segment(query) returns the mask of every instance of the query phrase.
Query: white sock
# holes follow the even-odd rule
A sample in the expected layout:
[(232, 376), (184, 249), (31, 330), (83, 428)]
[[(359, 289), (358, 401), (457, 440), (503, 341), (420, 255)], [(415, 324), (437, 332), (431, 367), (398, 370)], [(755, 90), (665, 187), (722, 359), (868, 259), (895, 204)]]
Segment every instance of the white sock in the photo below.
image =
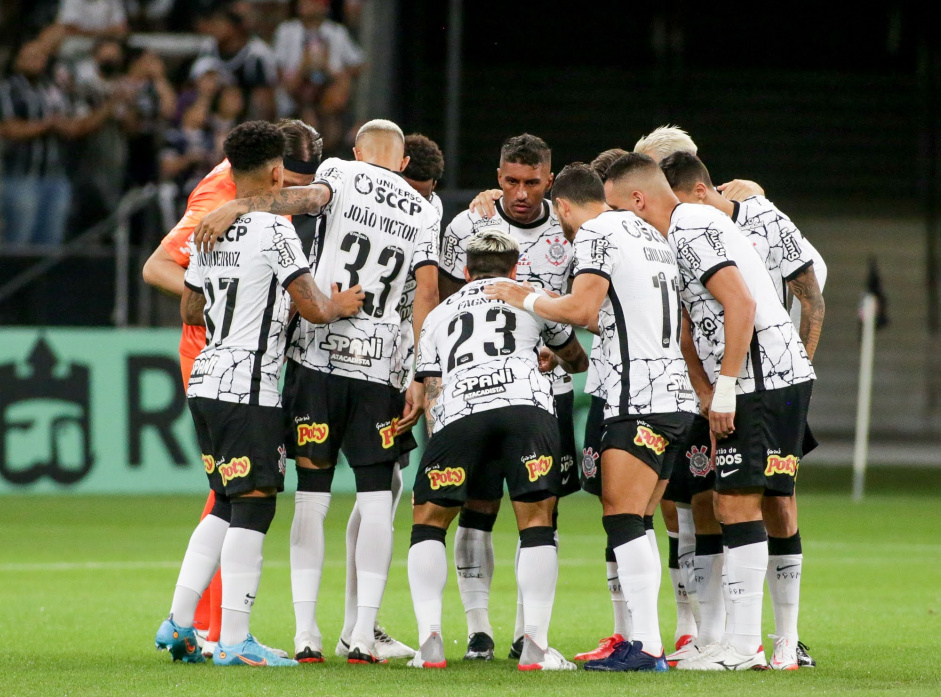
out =
[(221, 554), (222, 598), (222, 619), (220, 637), (220, 643), (232, 647), (248, 638), (250, 613), (256, 597), (261, 575), (262, 563), (262, 553), (265, 534), (244, 528), (230, 528), (226, 535)]
[(344, 622), (340, 637), (344, 641), (349, 645), (357, 617), (357, 606), (358, 602), (357, 589), (356, 547), (361, 521), (358, 504), (355, 504), (351, 512), (346, 530), (345, 548), (346, 552), (346, 568)]
[(775, 620), (775, 635), (786, 637), (796, 642), (798, 638), (798, 619), (801, 575), (803, 554), (792, 554), (790, 555), (769, 555), (767, 572), (766, 576), (772, 602)]
[(723, 547), (722, 587), (723, 601), (725, 607), (726, 617), (726, 624), (725, 631), (723, 638), (728, 638), (728, 634), (731, 629), (732, 619), (732, 600), (730, 592), (728, 569), (727, 547)]
[[(523, 636), (525, 631), (524, 620), (524, 606), (521, 586), (518, 581), (517, 588), (517, 608), (515, 620), (513, 637), (515, 641)], [(519, 539), (517, 539), (517, 543), (514, 567), (514, 571), (518, 580), (519, 576), (519, 569), (520, 553), (521, 549)]]
[(651, 549), (652, 555), (652, 561), (655, 566), (655, 585), (657, 596), (659, 596), (659, 591), (662, 581), (662, 561), (660, 555), (655, 531), (651, 529), (644, 532)]
[(618, 573), (624, 595), (630, 609), (632, 618), (632, 640), (641, 641), (646, 652), (657, 657), (663, 650), (659, 629), (657, 601), (656, 570), (649, 541), (646, 536), (636, 538), (615, 548), (614, 552), (618, 561)]
[(742, 654), (751, 655), (756, 653), (761, 643), (762, 602), (765, 576), (768, 564), (768, 550), (766, 540), (732, 548), (726, 547), (727, 574), (732, 604), (731, 628), (729, 633), (732, 644)]
[(387, 580), (391, 558), (393, 541), (391, 518), (392, 491), (374, 492), (359, 492), (356, 497), (361, 519), (356, 545), (357, 596), (357, 619), (351, 635), (351, 643), (360, 643), (371, 649), (374, 645), (374, 627)]
[(699, 601), (700, 615), (699, 632), (697, 642), (701, 647), (720, 641), (725, 633), (726, 617), (725, 594), (722, 571), (724, 560), (723, 553), (714, 555), (696, 555), (695, 560), (695, 570), (694, 583)]
[(192, 534), (184, 556), (171, 604), (170, 612), (175, 622), (182, 627), (191, 627), (199, 600), (218, 568), (224, 540), (230, 524), (214, 515), (207, 515), (197, 526)]
[(411, 546), (408, 555), (408, 572), (411, 594), (418, 627), (418, 646), (422, 645), (433, 632), (441, 633), (442, 598), (448, 575), (448, 563), (445, 545), (436, 540), (424, 540)]
[(693, 573), (695, 549), (695, 527), (691, 507), (684, 505), (677, 505), (678, 528), (677, 543), (677, 556), (682, 582), (686, 590), (686, 595), (690, 612), (692, 616), (692, 625), (693, 631), (687, 631), (686, 634), (697, 634), (696, 627), (699, 622), (699, 612), (698, 601), (696, 597), (696, 586), (693, 580)]
[(525, 619), (524, 633), (532, 638), (538, 647), (548, 649), (548, 634), (558, 575), (558, 553), (555, 546), (543, 545), (542, 546), (522, 548), (519, 552), (519, 561), (517, 565), (517, 578), (518, 586), (523, 597), (523, 615)]
[(619, 634), (625, 639), (630, 640), (632, 628), (630, 612), (622, 591), (620, 580), (618, 576), (617, 561), (613, 562), (606, 562), (606, 566), (608, 586), (612, 601), (614, 620), (614, 625), (613, 634)]
[(682, 569), (669, 568), (669, 574), (674, 593), (677, 617), (676, 626), (674, 636), (674, 642), (678, 641), (680, 637), (688, 635), (696, 636), (698, 632), (697, 625), (690, 606), (688, 591), (688, 587), (684, 582), (684, 574)]
[(297, 491), (295, 497), (295, 509), (290, 538), (290, 559), (292, 594), (296, 623), (296, 638), (309, 633), (318, 639), (321, 635), (316, 619), (316, 607), (324, 559), (324, 521), (330, 506), (331, 496), (330, 492), (317, 492)]
[(477, 529), (458, 526), (455, 536), (454, 549), (454, 556), (458, 585), (467, 620), (468, 636), (482, 631), (493, 638), (493, 632), (489, 619), (489, 597), (494, 571), (494, 556), (492, 538), (492, 533)]

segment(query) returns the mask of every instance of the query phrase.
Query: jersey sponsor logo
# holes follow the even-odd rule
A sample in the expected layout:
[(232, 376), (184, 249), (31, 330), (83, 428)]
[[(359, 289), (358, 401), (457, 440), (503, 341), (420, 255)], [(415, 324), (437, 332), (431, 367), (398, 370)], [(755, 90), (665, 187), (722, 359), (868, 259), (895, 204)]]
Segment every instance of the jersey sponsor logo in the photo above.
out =
[(796, 478), (799, 466), (799, 457), (792, 455), (782, 456), (778, 454), (769, 454), (766, 463), (765, 476), (771, 476), (777, 474), (785, 474)]
[(432, 490), (437, 490), (442, 487), (449, 486), (459, 486), (463, 484), (466, 478), (466, 474), (464, 469), (459, 467), (455, 468), (448, 467), (443, 470), (432, 469), (427, 471), (430, 484)]
[(207, 474), (211, 474), (215, 469), (215, 462), (214, 458), (210, 455), (202, 454), (201, 457), (205, 470)]
[(330, 351), (330, 362), (342, 363), (370, 367), (373, 363), (373, 359), (381, 359), (383, 349), (383, 341), (381, 337), (373, 337), (368, 339), (350, 338), (343, 335), (329, 334), (324, 341), (320, 344), (320, 348)]
[(505, 392), (507, 384), (513, 382), (515, 378), (511, 368), (503, 368), (488, 374), (466, 378), (456, 381), (454, 395), (465, 395), (469, 398), (476, 398)]
[[(238, 225), (234, 224), (229, 227), (224, 236), (225, 240), (232, 242), (238, 242), (240, 238), (246, 235), (248, 231), (247, 225)], [(240, 219), (236, 222), (250, 222), (250, 218), (248, 219)]]
[(532, 265), (532, 261), (528, 255), (524, 252), (519, 255), (517, 263), (517, 269), (521, 269), (525, 267), (525, 273), (529, 273), (529, 269)]
[(380, 423), (376, 425), (378, 431), (382, 440), (382, 447), (385, 449), (391, 448), (394, 444), (397, 431), (397, 425), (399, 421), (398, 416), (389, 422)]
[(195, 359), (190, 375), (188, 383), (191, 385), (196, 384), (202, 384), (203, 378), (212, 373), (219, 359), (218, 355), (211, 356), (200, 356)]
[(648, 426), (638, 425), (636, 433), (633, 441), (636, 445), (648, 448), (652, 450), (658, 455), (662, 455), (669, 443), (667, 439), (651, 430)]
[(568, 261), (568, 251), (565, 247), (570, 243), (564, 238), (557, 237), (551, 240), (545, 240), (549, 247), (546, 253), (546, 260), (554, 266), (560, 266), (564, 264)]
[(251, 470), (251, 460), (247, 457), (232, 458), (228, 463), (218, 464), (218, 471), (222, 478), (223, 487), (234, 479), (247, 476)]
[(288, 267), (296, 265), (296, 259), (287, 239), (279, 230), (273, 237), (273, 245), (278, 254), (279, 265), (283, 267)]
[(710, 472), (714, 470), (714, 466), (709, 457), (707, 446), (696, 447), (694, 444), (686, 454), (689, 464), (690, 473), (694, 476), (699, 477), (706, 477)]
[(687, 243), (678, 249), (679, 255), (691, 269), (699, 269), (701, 265), (701, 259), (693, 248)]
[(795, 261), (800, 258), (801, 250), (799, 245), (792, 235), (788, 235), (782, 238), (783, 252), (784, 258), (789, 261)]
[(446, 234), (443, 238), (441, 247), (442, 268), (453, 268), (455, 261), (455, 257), (458, 241), (456, 236), (452, 234)]
[(315, 443), (319, 444), (325, 442), (329, 434), (329, 426), (325, 423), (301, 423), (297, 425), (297, 440), (298, 446), (302, 446), (308, 443)]
[(553, 462), (553, 456), (539, 455), (525, 461), (525, 465), (527, 469), (528, 477), (530, 482), (536, 482), (539, 478), (548, 474), (551, 469)]
[(711, 247), (715, 250), (718, 256), (725, 257), (726, 255), (725, 249), (722, 243), (719, 231), (712, 228), (708, 228), (705, 233), (706, 238)]
[(690, 384), (688, 374), (685, 373), (672, 376), (667, 389), (675, 394), (678, 401), (682, 401), (692, 399), (693, 395), (693, 391)]
[(373, 190), (374, 186), (372, 181), (365, 173), (359, 173), (354, 180), (354, 187), (357, 192), (363, 195), (369, 195)]
[(582, 471), (585, 477), (589, 479), (595, 478), (598, 472), (598, 461), (600, 458), (600, 453), (595, 452), (593, 448), (590, 447), (583, 450)]
[(699, 329), (705, 337), (710, 338), (715, 334), (718, 329), (718, 325), (715, 320), (710, 317), (704, 317), (699, 324)]

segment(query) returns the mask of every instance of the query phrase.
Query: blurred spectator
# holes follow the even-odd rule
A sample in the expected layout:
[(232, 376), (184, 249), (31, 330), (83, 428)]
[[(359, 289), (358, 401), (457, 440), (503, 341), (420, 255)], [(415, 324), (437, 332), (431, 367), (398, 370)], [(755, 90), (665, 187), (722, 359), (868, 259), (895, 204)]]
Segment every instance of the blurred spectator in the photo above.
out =
[(128, 33), (127, 18), (122, 0), (61, 0), (57, 22), (58, 26), (65, 35), (78, 35), (96, 38), (109, 37), (122, 37)]
[(243, 119), (274, 119), (276, 111), (275, 107), (274, 86), (277, 81), (277, 70), (273, 52), (265, 42), (256, 36), (251, 36), (250, 25), (246, 15), (250, 10), (237, 3), (222, 3), (209, 9), (196, 20), (196, 28), (199, 32), (211, 36), (215, 41), (197, 59), (192, 66), (191, 77), (194, 81), (209, 70), (218, 71), (223, 77), (237, 85), (242, 92), (245, 108)]
[(349, 103), (353, 79), (358, 75), (364, 62), (362, 50), (354, 43), (345, 26), (329, 19), (330, 0), (294, 0), (291, 5), (293, 18), (282, 23), (276, 31), (274, 42), (279, 71), (287, 98), (281, 110), (283, 114), (296, 113), (301, 119), (315, 127), (323, 135), (325, 152), (334, 152), (341, 143), (344, 127), (344, 118)]
[(80, 138), (99, 129), (112, 112), (112, 103), (106, 99), (95, 109), (81, 113), (50, 78), (48, 72), (49, 58), (48, 47), (40, 41), (31, 41), (23, 45), (16, 54), (7, 79), (0, 83), (0, 136), (4, 141), (2, 164), (2, 213), (4, 238), (11, 244), (57, 244), (62, 241), (71, 198), (71, 188), (63, 158), (65, 141)]
[(169, 17), (174, 8), (174, 4), (181, 4), (176, 0), (125, 0), (125, 5), (131, 26), (136, 31), (155, 31), (166, 30)]
[(159, 175), (158, 154), (163, 141), (165, 123), (173, 118), (176, 106), (176, 93), (166, 76), (166, 69), (162, 59), (151, 51), (132, 49), (127, 75), (118, 85), (118, 91), (124, 102), (123, 124), (128, 137), (128, 184), (133, 187), (156, 181)]

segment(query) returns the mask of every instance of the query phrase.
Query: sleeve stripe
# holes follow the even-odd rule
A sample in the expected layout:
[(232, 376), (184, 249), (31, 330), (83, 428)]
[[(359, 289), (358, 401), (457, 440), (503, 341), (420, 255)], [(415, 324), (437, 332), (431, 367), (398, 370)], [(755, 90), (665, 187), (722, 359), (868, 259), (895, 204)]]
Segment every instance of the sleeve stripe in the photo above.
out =
[(577, 339), (575, 331), (571, 331), (568, 337), (561, 345), (555, 346), (548, 343), (546, 344), (549, 348), (555, 350), (559, 350), (563, 349), (571, 343)]
[(202, 288), (193, 284), (186, 280), (184, 280), (185, 287), (189, 289), (193, 292), (201, 294), (205, 294)]
[(700, 280), (703, 285), (706, 285), (711, 278), (721, 269), (731, 266), (737, 266), (736, 261), (728, 260), (717, 264), (701, 274), (700, 275)]
[(286, 290), (291, 283), (299, 277), (305, 274), (310, 272), (309, 267), (299, 268), (289, 275), (282, 283), (282, 287)]
[(317, 179), (310, 185), (312, 186), (318, 184), (322, 185), (328, 188), (330, 192), (330, 197), (326, 203), (324, 204), (324, 208), (331, 203), (335, 195), (335, 191), (332, 185), (327, 181), (323, 179)]
[(587, 269), (582, 269), (577, 272), (574, 277), (584, 274), (592, 274), (597, 275), (605, 279), (610, 283), (611, 279), (609, 274), (599, 269), (589, 268), (585, 268)]
[(799, 267), (783, 279), (787, 282), (790, 282), (814, 265), (813, 258)]
[(428, 370), (416, 372), (414, 380), (420, 382), (427, 378), (439, 378), (443, 376), (441, 371)]
[[(419, 262), (413, 267), (413, 271), (424, 266), (431, 265), (438, 266), (438, 261), (431, 259), (427, 259)], [(439, 272), (441, 272), (440, 269), (439, 267)]]

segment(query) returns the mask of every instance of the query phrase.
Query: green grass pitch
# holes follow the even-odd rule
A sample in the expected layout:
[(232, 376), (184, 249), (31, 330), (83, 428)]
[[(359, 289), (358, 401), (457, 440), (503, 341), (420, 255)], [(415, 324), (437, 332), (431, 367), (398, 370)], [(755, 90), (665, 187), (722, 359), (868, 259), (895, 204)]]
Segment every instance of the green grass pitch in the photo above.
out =
[[(411, 671), (402, 661), (386, 666), (349, 666), (331, 654), (342, 622), (343, 532), (353, 497), (335, 495), (328, 520), (328, 556), (317, 610), (328, 662), (284, 670), (222, 669), (207, 665), (171, 664), (168, 654), (153, 650), (154, 631), (165, 616), (183, 552), (203, 501), (197, 498), (97, 497), (8, 497), (0, 504), (0, 569), (2, 645), (0, 656), (0, 694), (5, 695), (388, 695), (396, 694), (475, 697), (487, 695), (769, 695), (852, 694), (941, 695), (941, 523), (936, 474), (930, 489), (919, 485), (920, 471), (912, 470), (902, 495), (890, 484), (859, 506), (833, 491), (834, 474), (821, 475), (818, 488), (807, 486), (801, 498), (801, 528), (805, 546), (801, 631), (820, 667), (795, 673), (599, 675), (582, 672), (563, 674), (522, 674), (505, 657), (486, 665), (463, 665), (464, 621), (452, 567), (445, 601), (444, 630), (449, 668), (443, 671)], [(550, 635), (552, 644), (568, 656), (591, 647), (611, 630), (611, 614), (604, 574), (600, 508), (596, 500), (581, 494), (562, 502), (559, 584)], [(279, 499), (279, 512), (265, 546), (265, 568), (252, 621), (252, 630), (263, 642), (291, 650), (293, 630), (288, 561), (288, 534), (294, 501), (289, 494)], [(413, 645), (417, 637), (405, 569), (411, 512), (406, 498), (398, 512), (393, 566), (380, 618), (390, 633)], [(499, 657), (505, 656), (511, 637), (516, 594), (512, 565), (516, 536), (507, 506), (494, 533), (497, 563), (491, 606)], [(662, 634), (666, 642), (673, 638), (673, 602), (666, 574), (660, 597)], [(773, 631), (769, 600), (765, 595), (765, 634)], [(666, 539), (658, 516), (657, 524), (665, 561)]]

